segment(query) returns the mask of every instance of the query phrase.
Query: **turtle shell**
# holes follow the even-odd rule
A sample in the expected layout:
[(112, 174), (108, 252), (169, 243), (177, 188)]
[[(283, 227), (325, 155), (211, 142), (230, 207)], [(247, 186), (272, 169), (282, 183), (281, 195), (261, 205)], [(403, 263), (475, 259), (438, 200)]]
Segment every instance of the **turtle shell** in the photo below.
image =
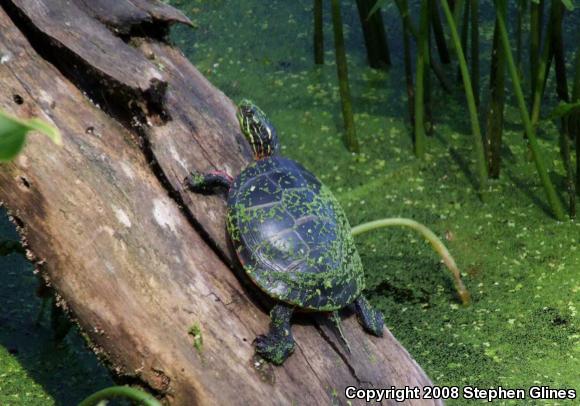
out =
[(351, 229), (345, 214), (332, 193), (310, 172), (297, 162), (282, 157), (274, 156), (251, 163), (235, 180), (228, 194), (228, 209), (227, 226), (241, 263), (249, 277), (264, 291), (273, 298), (301, 308), (323, 311), (337, 310), (354, 301), (359, 295), (364, 286), (363, 267), (351, 234)]

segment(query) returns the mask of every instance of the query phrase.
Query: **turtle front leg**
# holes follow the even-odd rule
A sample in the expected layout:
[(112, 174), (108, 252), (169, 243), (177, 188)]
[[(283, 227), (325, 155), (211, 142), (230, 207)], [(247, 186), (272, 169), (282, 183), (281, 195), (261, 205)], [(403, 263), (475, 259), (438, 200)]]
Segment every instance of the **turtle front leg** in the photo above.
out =
[(369, 333), (382, 338), (383, 334), (384, 323), (383, 314), (379, 311), (372, 308), (368, 301), (365, 297), (361, 295), (355, 302), (355, 310), (358, 317), (359, 322), (365, 330)]
[(224, 171), (212, 171), (205, 174), (202, 174), (196, 171), (192, 171), (185, 181), (187, 185), (193, 192), (200, 193), (211, 194), (216, 193), (218, 188), (222, 188), (229, 189), (233, 182), (233, 178)]
[(290, 306), (282, 304), (277, 304), (270, 312), (271, 321), (270, 330), (267, 335), (261, 335), (256, 338), (256, 352), (265, 359), (277, 365), (281, 365), (294, 350), (295, 342), (292, 335), (290, 321), (294, 310)]

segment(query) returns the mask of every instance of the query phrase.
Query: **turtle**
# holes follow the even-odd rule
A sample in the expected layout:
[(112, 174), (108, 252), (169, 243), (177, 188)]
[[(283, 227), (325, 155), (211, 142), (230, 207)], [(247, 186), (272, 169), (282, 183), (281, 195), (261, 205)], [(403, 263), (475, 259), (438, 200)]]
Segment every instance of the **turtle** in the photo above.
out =
[(291, 330), (291, 317), (295, 311), (326, 312), (339, 321), (338, 311), (346, 307), (353, 307), (364, 330), (376, 336), (383, 336), (383, 314), (372, 307), (362, 293), (365, 285), (362, 262), (355, 246), (348, 220), (339, 203), (332, 193), (316, 176), (294, 160), (281, 156), (277, 132), (262, 110), (249, 100), (244, 99), (238, 104), (237, 115), (241, 130), (251, 147), (255, 159), (235, 179), (224, 171), (214, 171), (203, 174), (193, 170), (185, 181), (191, 192), (211, 194), (226, 190), (227, 194), (226, 227), (236, 253), (245, 273), (258, 288), (275, 301), (270, 313), (271, 321), (269, 332), (255, 338), (256, 353), (273, 364), (280, 365), (292, 354), (295, 344)]

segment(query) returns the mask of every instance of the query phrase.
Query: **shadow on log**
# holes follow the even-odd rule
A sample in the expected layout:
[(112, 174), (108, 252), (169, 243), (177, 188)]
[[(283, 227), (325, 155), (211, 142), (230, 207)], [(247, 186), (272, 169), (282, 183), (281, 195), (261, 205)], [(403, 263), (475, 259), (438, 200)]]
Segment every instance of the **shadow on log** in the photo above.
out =
[[(365, 335), (352, 314), (343, 314), (343, 331), (353, 350), (349, 355), (324, 315), (301, 317), (293, 329), (297, 345), (295, 353), (281, 368), (255, 361), (253, 339), (268, 329), (269, 317), (235, 273), (235, 262), (227, 242), (224, 222), (225, 204), (222, 198), (199, 196), (185, 191), (183, 180), (189, 170), (224, 169), (235, 175), (250, 161), (249, 150), (238, 128), (233, 102), (211, 85), (179, 51), (165, 43), (159, 35), (172, 22), (189, 23), (182, 14), (158, 1), (5, 0), (0, 11), (0, 108), (23, 117), (38, 116), (55, 124), (62, 131), (64, 146), (56, 147), (43, 137), (29, 137), (28, 145), (15, 162), (3, 165), (0, 171), (0, 196), (16, 222), (29, 255), (47, 282), (58, 292), (62, 304), (83, 330), (92, 349), (105, 361), (119, 380), (143, 386), (165, 402), (178, 405), (261, 404), (266, 398), (273, 404), (346, 404), (343, 388), (350, 386), (382, 388), (431, 385), (427, 376), (387, 330), (383, 339)], [(202, 332), (203, 346), (195, 348), (189, 330), (194, 325)], [(415, 400), (407, 404), (441, 404), (437, 401)], [(143, 27), (138, 38), (132, 37), (136, 27)]]

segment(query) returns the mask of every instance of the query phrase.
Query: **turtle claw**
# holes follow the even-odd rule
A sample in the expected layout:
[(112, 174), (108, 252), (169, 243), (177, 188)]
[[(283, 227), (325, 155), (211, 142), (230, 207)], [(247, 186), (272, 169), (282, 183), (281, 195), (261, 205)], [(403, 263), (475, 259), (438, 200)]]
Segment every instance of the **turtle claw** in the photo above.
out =
[(200, 192), (204, 190), (204, 184), (206, 183), (205, 178), (205, 176), (201, 173), (194, 170), (195, 171), (191, 171), (189, 175), (185, 178), (185, 182), (188, 187), (194, 192)]
[(192, 192), (206, 194), (215, 194), (219, 190), (225, 189), (228, 190), (232, 184), (233, 180), (228, 174), (222, 171), (214, 171), (203, 174), (194, 170), (186, 177), (185, 182)]
[(355, 305), (356, 313), (358, 317), (360, 323), (367, 332), (378, 337), (382, 337), (384, 328), (384, 319), (383, 314), (379, 311), (371, 307), (366, 298), (361, 296), (355, 301)]
[(382, 337), (384, 328), (384, 319), (383, 314), (379, 311), (373, 309), (369, 312), (370, 314), (370, 321), (366, 321), (362, 326), (371, 334), (378, 337)]
[(281, 337), (277, 335), (261, 335), (256, 338), (256, 353), (263, 357), (263, 358), (276, 365), (281, 365), (293, 352), (295, 347), (295, 343), (291, 336)]

